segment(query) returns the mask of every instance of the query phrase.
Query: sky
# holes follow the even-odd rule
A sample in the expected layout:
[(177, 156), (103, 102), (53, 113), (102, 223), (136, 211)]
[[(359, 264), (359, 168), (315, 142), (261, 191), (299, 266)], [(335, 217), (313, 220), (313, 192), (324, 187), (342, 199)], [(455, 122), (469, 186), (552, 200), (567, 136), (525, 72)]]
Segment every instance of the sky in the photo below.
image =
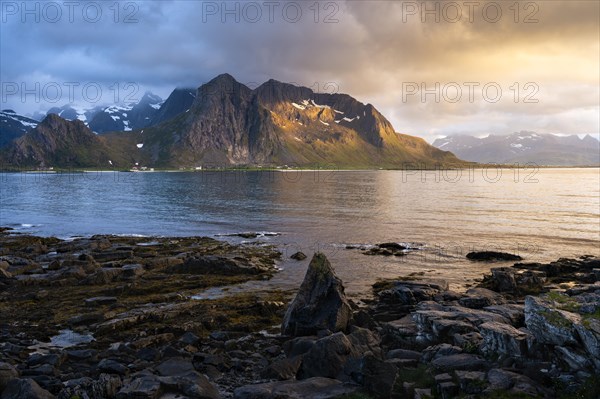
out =
[(290, 1), (225, 2), (219, 1), (0, 1), (0, 108), (28, 114), (73, 102), (82, 107), (137, 100), (148, 90), (166, 98), (175, 87), (197, 87), (225, 71), (252, 88), (270, 79), (311, 87), (314, 91), (346, 93), (365, 103), (371, 103), (387, 117), (398, 132), (419, 136), (431, 142), (438, 137), (459, 134), (482, 136), (526, 130), (544, 133), (599, 135), (600, 129), (600, 2), (596, 1)]

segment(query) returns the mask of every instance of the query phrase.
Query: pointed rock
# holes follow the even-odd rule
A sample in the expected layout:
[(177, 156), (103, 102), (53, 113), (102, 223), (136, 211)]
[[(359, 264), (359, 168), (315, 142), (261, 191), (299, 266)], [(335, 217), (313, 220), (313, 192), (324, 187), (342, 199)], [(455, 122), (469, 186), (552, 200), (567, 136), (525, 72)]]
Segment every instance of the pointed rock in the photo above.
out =
[(333, 332), (346, 331), (351, 315), (351, 308), (346, 297), (341, 280), (336, 276), (330, 263), (323, 253), (315, 253), (309, 265), (306, 275), (297, 295), (290, 305), (285, 315), (282, 327), (282, 334), (296, 336), (314, 335), (320, 330), (328, 329)]

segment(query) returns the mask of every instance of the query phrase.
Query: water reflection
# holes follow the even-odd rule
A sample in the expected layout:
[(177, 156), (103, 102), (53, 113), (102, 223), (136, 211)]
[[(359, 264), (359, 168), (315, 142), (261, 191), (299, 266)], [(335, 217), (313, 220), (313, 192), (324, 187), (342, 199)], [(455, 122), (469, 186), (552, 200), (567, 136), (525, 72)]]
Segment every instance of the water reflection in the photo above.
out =
[[(0, 225), (11, 225), (40, 234), (66, 236), (105, 233), (157, 235), (210, 235), (248, 231), (282, 232), (280, 237), (261, 237), (261, 241), (278, 244), (286, 257), (299, 250), (309, 254), (319, 249), (329, 256), (352, 294), (364, 293), (377, 278), (417, 272), (448, 278), (456, 284), (463, 284), (479, 276), (488, 266), (467, 262), (463, 256), (471, 250), (498, 249), (521, 254), (529, 261), (549, 261), (563, 256), (600, 255), (600, 169), (543, 169), (535, 175), (536, 183), (526, 183), (525, 178), (531, 171), (519, 175), (505, 170), (496, 177), (491, 171), (466, 171), (459, 177), (446, 174), (393, 171), (293, 171), (169, 173), (115, 173), (59, 175), (30, 175), (8, 174), (2, 176)], [(344, 249), (344, 244), (370, 244), (388, 241), (425, 243), (425, 249), (400, 258), (364, 256), (360, 251)], [(303, 276), (307, 263), (285, 260), (281, 266), (285, 269), (269, 284), (294, 288)]]

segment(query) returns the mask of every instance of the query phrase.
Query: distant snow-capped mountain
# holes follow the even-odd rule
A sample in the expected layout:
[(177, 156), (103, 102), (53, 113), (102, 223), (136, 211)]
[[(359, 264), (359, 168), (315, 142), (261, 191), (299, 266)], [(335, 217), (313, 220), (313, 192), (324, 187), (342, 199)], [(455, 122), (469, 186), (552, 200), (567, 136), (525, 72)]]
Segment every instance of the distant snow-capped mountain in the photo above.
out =
[(45, 113), (38, 112), (29, 116), (18, 115), (12, 110), (5, 110), (0, 113), (0, 149), (35, 127), (50, 114), (55, 114), (68, 121), (81, 121), (95, 133), (100, 134), (111, 132), (125, 132), (152, 126), (162, 123), (190, 109), (196, 97), (196, 89), (178, 88), (171, 93), (166, 101), (151, 92), (146, 92), (140, 101), (126, 104), (119, 104), (88, 107), (88, 108), (74, 104), (67, 104), (60, 107), (53, 107)]
[[(103, 107), (101, 106), (96, 106), (87, 108), (83, 107), (73, 104), (67, 104), (61, 107), (53, 107), (47, 111), (46, 116), (50, 114), (57, 114), (62, 118), (68, 120), (79, 120), (85, 123), (89, 123), (98, 112), (102, 111)], [(39, 118), (39, 114), (37, 119), (44, 119), (45, 115)]]
[(147, 91), (138, 103), (120, 104), (111, 105), (98, 112), (88, 124), (91, 130), (97, 133), (103, 133), (111, 131), (129, 131), (145, 127), (150, 125), (153, 118), (160, 108), (163, 103), (162, 98)]
[(587, 134), (583, 139), (576, 135), (564, 136), (549, 134), (539, 134), (534, 132), (522, 131), (507, 135), (492, 135), (482, 138), (465, 135), (458, 135), (437, 139), (433, 142), (433, 146), (443, 150), (450, 151), (463, 160), (485, 163), (535, 163), (540, 165), (563, 166), (600, 165), (600, 141)]
[(20, 137), (38, 125), (38, 121), (21, 115), (16, 114), (14, 110), (4, 110), (0, 112), (0, 148), (5, 146), (17, 138)]

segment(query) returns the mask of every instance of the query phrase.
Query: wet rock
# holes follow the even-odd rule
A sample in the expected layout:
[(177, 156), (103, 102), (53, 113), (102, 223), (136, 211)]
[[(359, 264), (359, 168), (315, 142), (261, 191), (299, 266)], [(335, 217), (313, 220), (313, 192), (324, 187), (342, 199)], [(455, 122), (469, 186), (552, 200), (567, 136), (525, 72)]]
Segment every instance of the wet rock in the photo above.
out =
[(336, 378), (343, 376), (344, 366), (350, 357), (359, 358), (362, 354), (354, 350), (352, 343), (344, 333), (339, 332), (328, 337), (323, 338), (317, 341), (314, 346), (304, 357), (300, 374), (301, 378), (308, 378), (317, 376), (331, 378)]
[(133, 379), (119, 390), (116, 396), (117, 399), (155, 399), (159, 397), (161, 393), (161, 384), (157, 377), (152, 375), (143, 375)]
[(460, 387), (461, 391), (468, 394), (480, 394), (485, 388), (487, 384), (486, 381), (486, 373), (479, 371), (459, 371), (461, 370), (455, 372), (456, 378)]
[(424, 363), (429, 363), (433, 360), (442, 357), (457, 354), (463, 353), (463, 348), (455, 346), (448, 344), (444, 343), (431, 346), (424, 349), (421, 355), (421, 361)]
[(442, 399), (451, 399), (456, 397), (459, 391), (459, 386), (453, 382), (451, 381), (444, 381), (446, 382), (442, 382), (437, 385), (437, 390)]
[(150, 362), (154, 362), (158, 360), (160, 357), (160, 353), (157, 349), (153, 348), (143, 348), (136, 352), (136, 357), (139, 359)]
[(98, 270), (83, 281), (82, 284), (99, 285), (107, 284), (117, 280), (123, 275), (124, 270), (119, 267), (103, 267)]
[(381, 359), (380, 341), (377, 336), (372, 332), (368, 330), (359, 328), (355, 328), (351, 335), (345, 335), (342, 331), (317, 340), (313, 347), (304, 355), (301, 369), (298, 376), (303, 379), (318, 376), (346, 380), (350, 380), (354, 373), (360, 372), (360, 360), (365, 354), (370, 353)]
[(157, 346), (166, 343), (170, 342), (174, 339), (174, 335), (171, 333), (162, 333), (164, 334), (151, 335), (137, 340), (132, 342), (132, 346), (136, 349), (140, 349), (145, 348), (151, 346)]
[(382, 243), (377, 245), (379, 248), (386, 249), (393, 251), (401, 251), (407, 249), (407, 247), (403, 245), (393, 242), (388, 242), (386, 243)]
[(144, 274), (145, 272), (143, 265), (139, 264), (128, 264), (123, 266), (122, 265), (123, 274), (122, 274), (124, 278), (135, 278), (140, 276)]
[(398, 281), (392, 288), (378, 292), (378, 296), (380, 301), (387, 304), (400, 305), (415, 305), (419, 302), (433, 300), (439, 293), (448, 289), (448, 284), (446, 281), (432, 282), (410, 281)]
[(386, 354), (386, 358), (389, 359), (410, 359), (419, 360), (421, 357), (421, 353), (416, 351), (404, 349), (395, 349), (388, 351)]
[(7, 383), (6, 387), (0, 397), (2, 399), (53, 399), (56, 397), (46, 390), (42, 388), (32, 379), (13, 379)]
[(179, 339), (180, 342), (187, 345), (195, 345), (199, 342), (200, 338), (191, 332), (187, 331), (189, 332), (184, 333)]
[(348, 395), (357, 391), (358, 386), (343, 383), (337, 380), (333, 379), (318, 377), (312, 378), (300, 381), (287, 381), (273, 382), (253, 385), (249, 385), (238, 388), (234, 391), (234, 399), (332, 399), (344, 395)]
[(537, 293), (541, 291), (547, 282), (546, 272), (526, 270), (520, 272), (515, 275), (517, 285), (519, 289), (519, 292), (530, 292)]
[(585, 354), (586, 353), (579, 353), (573, 349), (559, 346), (555, 346), (554, 348), (556, 356), (566, 365), (570, 371), (575, 371), (589, 369), (591, 362)]
[(471, 252), (466, 255), (467, 259), (478, 261), (517, 261), (522, 260), (521, 256), (503, 252), (491, 251), (481, 251), (477, 252)]
[(261, 374), (262, 378), (271, 379), (283, 380), (294, 379), (297, 375), (299, 370), (302, 363), (302, 356), (293, 356), (295, 357), (279, 359), (274, 362), (265, 369)]
[(493, 369), (488, 372), (487, 378), (491, 386), (490, 388), (494, 390), (506, 390), (510, 389), (514, 385), (513, 381), (521, 376), (516, 373), (499, 369)]
[(347, 300), (341, 280), (336, 276), (331, 265), (323, 253), (316, 253), (310, 262), (307, 272), (298, 292), (285, 314), (282, 326), (282, 333), (286, 335), (299, 336), (316, 334), (319, 330), (328, 329), (333, 332), (347, 330), (352, 313), (350, 305)]
[(542, 387), (541, 387), (528, 377), (515, 372), (496, 368), (489, 371), (487, 375), (487, 379), (490, 385), (485, 390), (483, 394), (500, 391), (504, 391), (508, 394), (525, 394), (535, 398), (540, 394), (548, 396), (550, 394)]
[(586, 351), (589, 355), (597, 370), (600, 370), (600, 320), (596, 317), (588, 316), (584, 316), (582, 323), (574, 326)]
[(123, 376), (128, 373), (128, 368), (119, 362), (111, 359), (102, 359), (98, 365), (98, 369), (102, 372), (110, 374), (115, 374)]
[(292, 259), (300, 261), (305, 259), (308, 257), (302, 252), (297, 252), (293, 254), (289, 257)]
[(162, 390), (167, 393), (171, 393), (185, 396), (185, 397), (201, 399), (220, 399), (221, 397), (217, 389), (205, 376), (194, 371), (189, 371), (181, 374), (162, 377), (158, 377)]
[(94, 361), (97, 357), (98, 354), (96, 350), (90, 349), (77, 349), (73, 350), (67, 350), (66, 352), (67, 356), (69, 359), (77, 361), (86, 360)]
[(89, 313), (77, 315), (72, 317), (67, 320), (67, 323), (72, 326), (85, 325), (89, 325), (104, 321), (104, 314), (97, 312), (95, 313)]
[(86, 398), (93, 399), (97, 399), (114, 398), (119, 390), (122, 386), (122, 381), (120, 377), (115, 375), (101, 374), (97, 380), (93, 380), (92, 378), (86, 377), (70, 380), (64, 382), (64, 388), (59, 392), (58, 399)]
[(219, 341), (227, 341), (227, 340), (240, 338), (244, 335), (243, 334), (239, 332), (229, 331), (213, 331), (209, 336), (212, 340)]
[[(5, 266), (1, 268), (7, 271), (10, 267), (21, 266), (26, 266), (34, 264), (32, 260), (16, 256), (9, 255), (5, 256), (0, 256), (0, 261)], [(8, 263), (8, 267), (6, 266)]]
[(162, 376), (169, 376), (182, 375), (194, 370), (194, 367), (191, 361), (189, 360), (178, 358), (172, 358), (163, 362), (155, 367), (156, 371)]
[(0, 269), (0, 280), (7, 280), (13, 278), (13, 276), (11, 273), (4, 269)]
[(92, 255), (94, 259), (99, 262), (105, 262), (121, 260), (130, 259), (133, 255), (133, 250), (116, 250), (114, 251), (109, 251), (97, 252)]
[(46, 364), (54, 367), (58, 367), (62, 364), (65, 359), (65, 355), (53, 354), (49, 354), (33, 353), (28, 359), (26, 364), (30, 367), (34, 367), (40, 365)]
[(395, 364), (385, 362), (378, 358), (372, 355), (366, 355), (362, 361), (361, 378), (365, 388), (371, 393), (378, 397), (390, 397), (397, 381), (398, 372), (398, 368)]
[[(195, 353), (193, 358), (192, 363), (195, 369), (203, 373), (205, 373), (208, 369), (213, 368), (223, 372), (227, 371), (231, 368), (231, 364), (228, 357), (223, 354), (199, 353)], [(266, 364), (263, 366), (266, 367)]]
[(433, 397), (432, 392), (432, 390), (428, 388), (416, 388), (414, 391), (414, 399), (429, 399)]
[(216, 274), (227, 275), (250, 274), (258, 274), (271, 271), (271, 269), (251, 262), (247, 259), (238, 257), (226, 257), (222, 256), (206, 255), (207, 256), (192, 257), (188, 258), (181, 264), (170, 267), (169, 271), (173, 273), (192, 274)]
[(527, 296), (525, 300), (525, 323), (528, 329), (539, 343), (564, 346), (565, 344), (577, 345), (577, 333), (574, 326), (581, 323), (581, 317), (576, 314), (555, 308), (552, 303), (541, 298), (531, 296)]
[(457, 370), (479, 371), (486, 369), (488, 365), (486, 361), (475, 355), (462, 353), (460, 354), (456, 354), (438, 357), (431, 362), (431, 365), (437, 370), (445, 372)]
[(494, 305), (485, 307), (483, 310), (489, 312), (498, 314), (509, 320), (511, 325), (518, 328), (524, 325), (524, 305), (518, 304), (506, 304), (502, 305)]
[(481, 309), (489, 306), (502, 304), (506, 302), (506, 299), (501, 295), (493, 291), (483, 288), (472, 288), (467, 290), (465, 296), (459, 300), (459, 304), (466, 307), (474, 309)]
[(16, 368), (10, 364), (5, 362), (0, 362), (0, 393), (3, 391), (7, 384), (10, 380), (18, 378), (19, 374)]
[(527, 342), (529, 335), (507, 324), (492, 322), (488, 322), (481, 324), (478, 328), (480, 333), (483, 338), (483, 343), (481, 349), (483, 353), (494, 355), (497, 354), (508, 356), (525, 356), (527, 353)]
[(479, 332), (471, 332), (464, 334), (455, 334), (453, 337), (453, 345), (460, 347), (466, 352), (474, 353), (479, 349), (483, 341), (483, 338)]
[(390, 250), (381, 248), (371, 248), (366, 251), (363, 252), (364, 255), (372, 256), (379, 255), (386, 256), (390, 256), (394, 255), (394, 252)]
[(316, 341), (316, 337), (299, 337), (286, 341), (283, 347), (285, 353), (288, 357), (292, 357), (304, 354), (314, 347)]
[(180, 258), (174, 257), (159, 257), (155, 258), (152, 258), (145, 260), (145, 265), (146, 269), (151, 270), (159, 270), (174, 266), (183, 264), (184, 260)]
[(59, 374), (57, 369), (53, 366), (49, 364), (41, 364), (36, 366), (22, 370), (21, 374), (24, 376), (29, 376), (29, 377), (45, 375), (43, 376), (56, 376)]
[(368, 312), (362, 309), (353, 314), (353, 324), (359, 327), (365, 328), (369, 329), (374, 330), (377, 326), (376, 322)]

